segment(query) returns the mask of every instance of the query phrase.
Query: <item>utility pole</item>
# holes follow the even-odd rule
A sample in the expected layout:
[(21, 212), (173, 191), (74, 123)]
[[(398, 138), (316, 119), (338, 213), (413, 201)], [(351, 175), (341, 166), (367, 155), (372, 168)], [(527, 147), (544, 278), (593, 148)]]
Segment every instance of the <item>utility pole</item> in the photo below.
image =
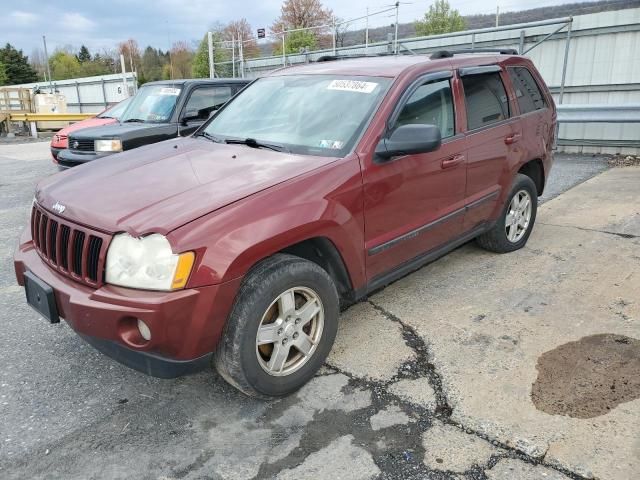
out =
[(129, 97), (128, 87), (127, 83), (126, 72), (125, 59), (123, 54), (120, 54), (120, 58), (122, 73), (122, 78), (125, 98)]
[(128, 43), (129, 43), (129, 48), (130, 66), (132, 75), (134, 75), (133, 86), (134, 94), (136, 93), (137, 89), (137, 83), (136, 79), (137, 75), (135, 75), (134, 70), (134, 66), (132, 58), (132, 40), (130, 39)]
[(235, 36), (232, 35), (231, 45), (232, 51), (232, 78), (235, 78), (236, 75), (235, 70), (235, 44)]
[(208, 33), (207, 31), (208, 41), (208, 46), (209, 68), (209, 77), (213, 79), (214, 77), (215, 79), (215, 65), (214, 61), (213, 40), (213, 35), (211, 31), (209, 31)]
[(243, 49), (243, 39), (242, 34), (240, 34), (239, 39), (239, 45), (240, 65), (240, 70), (241, 78), (245, 78), (245, 67)]
[(336, 45), (337, 29), (335, 15), (333, 18), (333, 54), (335, 57), (336, 53)]
[(282, 36), (282, 54), (283, 66), (286, 67), (286, 62), (285, 43), (285, 32), (283, 29)]
[(398, 45), (398, 31), (399, 11), (399, 6), (400, 2), (398, 0), (395, 4), (396, 9), (395, 22), (395, 32), (394, 49), (394, 53), (397, 54), (399, 50)]
[(49, 83), (50, 93), (54, 93), (53, 89), (52, 80), (50, 69), (49, 59), (48, 54), (46, 41), (46, 37), (43, 35), (44, 50), (46, 65), (47, 75), (49, 79)]
[(496, 19), (495, 26), (498, 27), (499, 25), (499, 5), (497, 5), (496, 10)]
[(366, 10), (366, 18), (365, 37), (365, 53), (368, 49), (369, 37), (369, 7), (367, 7)]

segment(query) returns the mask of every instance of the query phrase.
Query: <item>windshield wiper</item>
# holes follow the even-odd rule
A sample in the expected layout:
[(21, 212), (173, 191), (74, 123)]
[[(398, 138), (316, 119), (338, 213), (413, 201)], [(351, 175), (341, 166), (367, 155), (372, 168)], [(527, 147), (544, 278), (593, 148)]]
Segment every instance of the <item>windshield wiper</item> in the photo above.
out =
[(195, 136), (201, 136), (215, 143), (221, 143), (221, 140), (205, 131), (201, 131)]
[(124, 123), (134, 122), (138, 122), (143, 123), (145, 122), (145, 120), (137, 118), (131, 118), (126, 120), (125, 119)]
[(239, 144), (248, 146), (252, 148), (266, 148), (278, 152), (287, 151), (285, 147), (281, 145), (264, 143), (260, 142), (253, 138), (247, 138), (245, 139), (226, 139), (224, 143), (231, 144)]

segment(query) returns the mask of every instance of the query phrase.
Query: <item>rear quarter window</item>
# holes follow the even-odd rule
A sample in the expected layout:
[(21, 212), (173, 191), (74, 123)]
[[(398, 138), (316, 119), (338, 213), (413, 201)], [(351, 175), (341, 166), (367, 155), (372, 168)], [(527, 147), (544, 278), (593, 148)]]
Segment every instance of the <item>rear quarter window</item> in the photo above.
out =
[(504, 120), (509, 118), (509, 106), (507, 94), (499, 73), (497, 72), (469, 75), (462, 77), (465, 99), (467, 119), (467, 129), (472, 130), (484, 127)]
[(517, 101), (521, 114), (543, 109), (547, 106), (543, 95), (537, 83), (527, 68), (523, 67), (510, 67), (507, 70), (515, 91)]

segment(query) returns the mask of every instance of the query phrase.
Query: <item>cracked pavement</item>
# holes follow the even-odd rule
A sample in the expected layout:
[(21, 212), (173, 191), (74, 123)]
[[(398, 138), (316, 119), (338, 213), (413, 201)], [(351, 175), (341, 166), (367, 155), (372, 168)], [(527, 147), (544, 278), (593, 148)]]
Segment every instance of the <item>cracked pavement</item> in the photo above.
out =
[[(587, 180), (607, 168), (592, 159), (558, 156), (559, 183), (552, 181), (527, 248), (507, 255), (493, 255), (469, 244), (387, 287), (343, 312), (335, 348), (316, 378), (294, 395), (268, 403), (246, 398), (209, 371), (174, 380), (153, 379), (111, 361), (85, 344), (66, 326), (48, 325), (23, 303), (24, 292), (15, 285), (10, 257), (19, 233), (26, 223), (34, 182), (56, 170), (47, 158), (47, 143), (0, 146), (2, 204), (0, 231), (0, 362), (0, 477), (4, 479), (42, 478), (239, 479), (422, 479), (555, 480), (595, 478), (620, 480), (640, 477), (640, 392), (636, 389), (640, 309), (640, 168), (613, 169)], [(580, 404), (580, 392), (591, 392), (600, 403), (586, 419), (570, 413)], [(568, 372), (568, 383), (553, 381)], [(540, 399), (532, 401), (533, 384)], [(597, 345), (598, 357), (589, 353)], [(577, 381), (569, 374), (580, 371)]]

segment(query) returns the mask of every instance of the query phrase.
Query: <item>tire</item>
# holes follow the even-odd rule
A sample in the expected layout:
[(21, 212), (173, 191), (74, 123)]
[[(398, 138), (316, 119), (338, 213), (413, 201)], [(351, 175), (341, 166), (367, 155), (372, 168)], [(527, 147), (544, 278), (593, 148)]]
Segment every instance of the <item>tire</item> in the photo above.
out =
[[(498, 253), (505, 253), (514, 251), (520, 249), (526, 244), (531, 232), (536, 219), (538, 198), (536, 186), (530, 177), (523, 174), (517, 174), (503, 210), (499, 218), (491, 229), (476, 238), (477, 244), (484, 249)], [(513, 217), (512, 203), (516, 194), (521, 199), (528, 197), (530, 201), (530, 214), (523, 213), (518, 217)], [(510, 225), (507, 232), (507, 221), (516, 218), (522, 221), (528, 216), (525, 229), (521, 223), (516, 227), (515, 238), (510, 239), (509, 235), (514, 227)]]
[[(214, 356), (215, 368), (224, 379), (248, 396), (266, 398), (288, 395), (297, 390), (310, 380), (323, 364), (333, 345), (338, 328), (339, 300), (336, 287), (332, 279), (324, 269), (314, 263), (292, 255), (276, 254), (259, 263), (248, 273), (243, 281)], [(258, 345), (258, 328), (262, 335), (260, 340), (278, 338), (277, 342)], [(306, 312), (318, 311), (305, 325), (301, 325), (311, 313), (306, 313), (302, 306), (311, 307)], [(309, 354), (304, 356), (296, 343), (303, 342)], [(287, 359), (279, 371), (278, 366), (283, 357)], [(289, 308), (293, 299), (294, 309)], [(315, 339), (314, 343), (306, 341), (310, 339)], [(280, 355), (275, 355), (277, 348)]]

